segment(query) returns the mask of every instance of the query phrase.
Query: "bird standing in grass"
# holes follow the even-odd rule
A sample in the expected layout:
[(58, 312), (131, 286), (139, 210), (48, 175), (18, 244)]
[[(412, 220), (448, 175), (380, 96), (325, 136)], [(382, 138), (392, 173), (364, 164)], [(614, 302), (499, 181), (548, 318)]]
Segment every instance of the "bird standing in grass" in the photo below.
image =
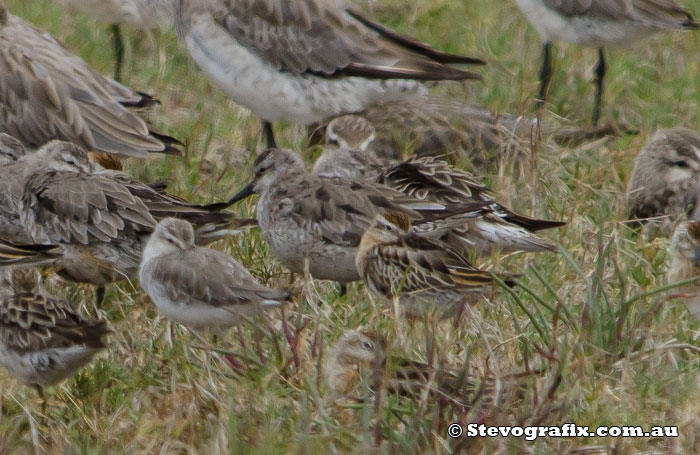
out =
[(220, 332), (264, 310), (279, 307), (291, 301), (288, 293), (262, 286), (244, 266), (225, 253), (195, 245), (194, 230), (187, 221), (167, 217), (159, 223), (146, 245), (139, 273), (141, 286), (162, 313), (170, 319), (194, 330)]
[(76, 312), (68, 302), (60, 298), (47, 295), (41, 285), (41, 276), (37, 270), (13, 267), (2, 270), (0, 309), (0, 363), (16, 378), (24, 384), (35, 387), (41, 393), (41, 388), (54, 385), (71, 376), (79, 369), (91, 362), (94, 356), (106, 347), (103, 338), (111, 332), (104, 321), (86, 319)]
[(413, 39), (396, 33), (364, 17), (358, 9), (342, 0), (175, 0), (175, 24), (179, 37), (195, 61), (232, 100), (249, 108), (262, 119), (268, 147), (276, 147), (271, 122), (284, 120), (303, 125), (310, 125), (342, 113), (356, 112), (383, 100), (410, 98), (426, 91), (423, 81), (435, 81), (479, 79), (477, 74), (452, 67), (451, 64), (484, 64), (478, 59), (443, 53)]
[(488, 188), (478, 182), (475, 175), (451, 165), (441, 158), (430, 156), (420, 157), (412, 156), (402, 161), (379, 159), (370, 149), (376, 131), (368, 121), (359, 116), (349, 115), (336, 118), (327, 125), (327, 143), (312, 170), (312, 174), (319, 177), (332, 178), (336, 177), (377, 183), (418, 199), (449, 205), (484, 203), (490, 213), (483, 211), (483, 221), (477, 223), (470, 237), (475, 251), (484, 252), (496, 248), (506, 251), (556, 251), (554, 245), (538, 237), (534, 232), (564, 226), (565, 222), (537, 219), (516, 213), (496, 201)]
[(457, 410), (460, 414), (477, 406), (482, 414), (505, 399), (515, 398), (518, 391), (523, 391), (516, 380), (534, 375), (534, 373), (512, 374), (501, 378), (500, 384), (495, 376), (479, 376), (466, 369), (460, 372), (409, 359), (388, 356), (386, 340), (376, 332), (348, 330), (331, 346), (323, 366), (323, 374), (330, 398), (335, 399), (343, 397), (362, 401), (368, 390), (377, 394), (382, 387), (389, 393), (418, 400), (426, 390), (429, 398)]
[(188, 219), (197, 226), (196, 238), (199, 243), (209, 243), (255, 224), (254, 220), (239, 219), (234, 216), (185, 202), (160, 190), (135, 181), (123, 173), (103, 169), (90, 161), (85, 150), (69, 142), (53, 141), (37, 151), (26, 155), (11, 164), (0, 168), (0, 227), (9, 240), (16, 242), (60, 246), (60, 259), (57, 264), (59, 274), (70, 281), (88, 283), (102, 288), (108, 284), (137, 275), (144, 243), (160, 219), (172, 216)]
[[(464, 304), (474, 303), (492, 291), (497, 285), (491, 273), (478, 269), (467, 259), (446, 244), (411, 233), (409, 219), (402, 213), (389, 212), (376, 217), (362, 237), (356, 257), (357, 270), (370, 291), (391, 305), (396, 298), (404, 314), (410, 317), (423, 318), (431, 312), (441, 317), (447, 317), (457, 314)], [(503, 279), (509, 284), (513, 284), (509, 279)]]
[(257, 209), (258, 220), (264, 236), (276, 257), (292, 272), (303, 274), (307, 269), (313, 278), (344, 283), (360, 280), (354, 258), (362, 236), (376, 215), (391, 211), (400, 212), (410, 218), (413, 224), (412, 230), (424, 237), (445, 239), (455, 248), (470, 253), (489, 251), (500, 242), (502, 233), (510, 234), (507, 224), (499, 221), (495, 225), (490, 218), (493, 211), (486, 202), (469, 202), (462, 204), (447, 204), (414, 198), (384, 185), (336, 178), (331, 179), (314, 176), (307, 171), (299, 154), (283, 149), (269, 149), (255, 160), (252, 181), (227, 202), (214, 205), (218, 208), (229, 205), (255, 194), (260, 194)]
[(540, 34), (543, 41), (543, 60), (540, 75), (539, 108), (545, 103), (552, 74), (551, 53), (552, 41), (558, 40), (598, 49), (598, 63), (595, 70), (596, 93), (592, 119), (593, 125), (597, 126), (599, 120), (607, 65), (605, 60), (604, 47), (628, 45), (665, 30), (697, 30), (700, 26), (690, 13), (675, 0), (516, 0), (516, 3)]
[(142, 30), (165, 29), (173, 26), (173, 0), (59, 0), (64, 4), (75, 8), (100, 22), (111, 24), (111, 30), (113, 34), (115, 57), (114, 79), (121, 82), (121, 72), (124, 56), (124, 46), (120, 27), (125, 24)]

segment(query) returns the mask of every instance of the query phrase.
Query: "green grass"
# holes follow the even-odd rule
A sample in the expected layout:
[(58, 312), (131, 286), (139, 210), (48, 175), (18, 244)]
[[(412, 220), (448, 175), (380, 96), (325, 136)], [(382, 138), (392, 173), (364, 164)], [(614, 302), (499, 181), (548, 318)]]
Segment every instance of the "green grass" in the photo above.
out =
[[(297, 333), (296, 361), (277, 315), (270, 316), (275, 338), (266, 337), (252, 326), (230, 331), (220, 345), (247, 368), (240, 375), (223, 354), (199, 349), (200, 341), (162, 318), (134, 282), (111, 287), (103, 311), (115, 330), (108, 350), (74, 379), (48, 391), (48, 410), (43, 416), (37, 395), (2, 372), (0, 453), (33, 453), (41, 446), (49, 453), (114, 454), (229, 453), (233, 454), (392, 453), (592, 453), (597, 446), (610, 453), (699, 453), (698, 354), (688, 349), (663, 348), (669, 344), (700, 345), (698, 327), (681, 303), (665, 298), (666, 239), (640, 237), (625, 226), (624, 191), (634, 157), (656, 128), (681, 125), (700, 130), (700, 34), (679, 33), (661, 36), (630, 49), (610, 49), (603, 121), (625, 122), (639, 130), (639, 135), (606, 139), (567, 149), (545, 137), (539, 149), (536, 170), (525, 163), (523, 173), (493, 171), (484, 176), (501, 198), (519, 210), (570, 222), (549, 236), (561, 244), (562, 254), (518, 255), (480, 259), (480, 265), (522, 275), (523, 286), (478, 305), (457, 328), (448, 323), (438, 327), (436, 349), (429, 352), (428, 334), (421, 325), (403, 327), (401, 335), (391, 315), (357, 283), (341, 299), (331, 284), (315, 282), (287, 313), (288, 325)], [(527, 382), (521, 395), (490, 410), (490, 424), (597, 425), (679, 425), (680, 439), (538, 439), (534, 444), (517, 438), (473, 440), (469, 446), (447, 438), (443, 424), (459, 418), (432, 404), (391, 397), (382, 408), (328, 404), (318, 368), (329, 345), (346, 329), (361, 327), (384, 332), (391, 342), (391, 353), (425, 360), (433, 355), (459, 371), (467, 358), (472, 371), (518, 372), (528, 367), (545, 371)], [(173, 31), (157, 35), (155, 41), (139, 31), (126, 30), (126, 84), (156, 95), (163, 101), (158, 126), (187, 143), (186, 155), (128, 162), (128, 171), (144, 181), (166, 180), (177, 195), (196, 201), (223, 200), (245, 184), (257, 146), (258, 121), (213, 86), (181, 49)], [(366, 5), (370, 15), (383, 23), (447, 51), (485, 57), (491, 63), (482, 71), (484, 82), (445, 88), (445, 92), (499, 112), (532, 113), (540, 61), (540, 40), (511, 1), (383, 0)], [(105, 75), (112, 72), (111, 39), (106, 26), (60, 10), (49, 0), (9, 0), (10, 10), (53, 34)], [(589, 122), (593, 97), (592, 82), (596, 51), (560, 44), (556, 46), (555, 70), (550, 97), (552, 111), (582, 126)], [(267, 249), (258, 232), (220, 245), (271, 286), (286, 286), (289, 276)], [(94, 315), (92, 289), (67, 285), (52, 278), (51, 286)], [(303, 152), (303, 129), (285, 124), (278, 129), (280, 143)], [(255, 212), (252, 202), (232, 209), (243, 215)], [(700, 0), (684, 2), (698, 16)], [(382, 428), (380, 445), (376, 445), (376, 428)]]

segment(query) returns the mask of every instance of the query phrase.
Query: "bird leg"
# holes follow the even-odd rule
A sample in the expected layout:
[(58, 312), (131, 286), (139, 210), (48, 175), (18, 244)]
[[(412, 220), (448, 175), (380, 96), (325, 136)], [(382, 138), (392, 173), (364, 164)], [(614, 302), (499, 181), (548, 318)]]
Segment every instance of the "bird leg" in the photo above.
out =
[(45, 415), (47, 406), (45, 395), (44, 395), (42, 386), (36, 385), (35, 384), (35, 388), (39, 396), (41, 401), (41, 405), (42, 415)]
[(538, 111), (542, 108), (546, 100), (549, 87), (552, 75), (552, 68), (551, 55), (552, 43), (548, 41), (543, 44), (542, 68), (539, 75), (540, 81), (540, 88), (539, 95), (536, 106)]
[(95, 291), (96, 301), (97, 307), (100, 308), (104, 302), (105, 299), (106, 289), (104, 286), (98, 286)]
[(592, 121), (594, 127), (597, 127), (600, 116), (601, 103), (603, 90), (603, 83), (607, 68), (605, 58), (603, 47), (598, 49), (599, 58), (598, 63), (595, 69), (595, 76), (596, 90), (594, 108)]
[(115, 63), (114, 78), (117, 82), (121, 82), (121, 72), (124, 55), (124, 46), (121, 33), (120, 28), (118, 24), (114, 24), (110, 27), (113, 35), (115, 56), (116, 61)]
[(267, 148), (278, 148), (275, 140), (273, 128), (272, 123), (267, 121), (263, 121), (263, 132), (266, 143)]

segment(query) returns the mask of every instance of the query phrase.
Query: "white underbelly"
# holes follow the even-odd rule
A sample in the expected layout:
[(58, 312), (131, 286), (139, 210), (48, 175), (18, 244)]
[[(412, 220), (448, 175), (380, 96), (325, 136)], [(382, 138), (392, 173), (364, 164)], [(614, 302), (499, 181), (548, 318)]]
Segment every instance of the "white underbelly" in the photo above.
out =
[(562, 41), (590, 47), (601, 47), (610, 45), (623, 46), (631, 44), (657, 31), (653, 28), (634, 21), (624, 21), (620, 22), (607, 20), (599, 20), (584, 16), (578, 16), (566, 17), (545, 6), (540, 0), (515, 0), (518, 6), (542, 37), (543, 41)]
[(193, 58), (206, 74), (235, 102), (249, 108), (258, 116), (268, 121), (286, 120), (298, 124), (308, 125), (339, 114), (359, 111), (381, 100), (402, 98), (410, 94), (427, 90), (422, 84), (415, 81), (395, 80), (386, 81), (353, 77), (326, 78), (305, 74), (299, 75), (279, 71), (236, 43), (223, 29), (213, 23), (203, 21), (192, 25), (184, 40)]

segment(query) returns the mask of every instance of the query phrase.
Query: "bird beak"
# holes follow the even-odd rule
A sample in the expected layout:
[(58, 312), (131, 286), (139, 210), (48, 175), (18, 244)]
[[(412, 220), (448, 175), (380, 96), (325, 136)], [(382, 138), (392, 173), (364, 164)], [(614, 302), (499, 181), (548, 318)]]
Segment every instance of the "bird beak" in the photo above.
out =
[(693, 266), (696, 267), (700, 266), (700, 247), (696, 247), (694, 250), (694, 253)]
[(254, 194), (255, 194), (254, 187), (255, 182), (253, 181), (246, 186), (228, 201), (224, 202), (205, 205), (204, 208), (211, 210), (217, 211), (222, 210)]

